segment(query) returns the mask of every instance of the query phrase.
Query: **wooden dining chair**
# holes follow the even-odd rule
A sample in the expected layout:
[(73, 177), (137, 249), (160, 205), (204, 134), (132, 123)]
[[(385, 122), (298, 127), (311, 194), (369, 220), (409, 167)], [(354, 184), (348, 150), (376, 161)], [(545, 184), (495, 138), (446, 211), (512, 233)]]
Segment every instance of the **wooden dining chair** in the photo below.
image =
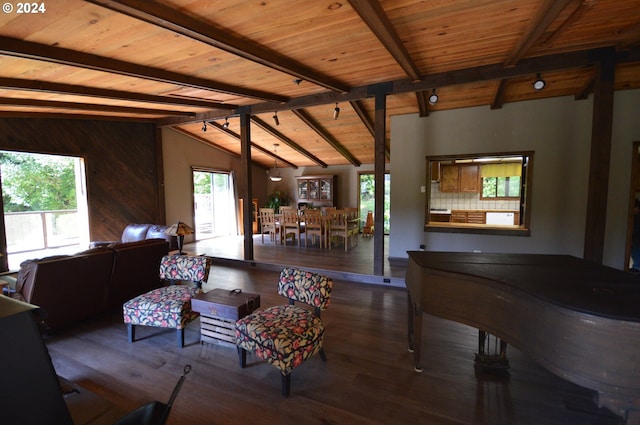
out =
[(354, 228), (350, 225), (347, 212), (343, 210), (336, 210), (332, 215), (328, 223), (327, 242), (329, 249), (331, 249), (333, 242), (336, 238), (340, 238), (344, 241), (345, 251), (349, 250), (350, 240), (358, 233), (354, 233)]
[(299, 216), (296, 210), (292, 210), (288, 211), (282, 212), (281, 227), (281, 243), (286, 244), (288, 238), (291, 237), (293, 242), (297, 241), (299, 246), (301, 246), (301, 235), (305, 232), (305, 228), (301, 225)]
[(277, 233), (278, 229), (275, 217), (275, 213), (273, 208), (260, 208), (259, 211), (261, 231), (262, 243), (264, 243), (264, 234), (268, 233), (272, 242), (277, 240)]
[(323, 218), (321, 214), (320, 210), (308, 209), (304, 211), (303, 217), (305, 232), (305, 247), (308, 247), (309, 238), (312, 237), (312, 244), (314, 244), (317, 236), (319, 240), (320, 249), (324, 247), (323, 241), (324, 231)]

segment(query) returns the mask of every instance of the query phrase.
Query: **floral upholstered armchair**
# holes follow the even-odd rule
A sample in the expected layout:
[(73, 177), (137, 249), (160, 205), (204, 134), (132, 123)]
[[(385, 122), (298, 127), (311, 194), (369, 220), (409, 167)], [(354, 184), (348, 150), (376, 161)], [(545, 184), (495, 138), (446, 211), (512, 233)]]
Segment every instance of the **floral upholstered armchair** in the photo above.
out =
[[(328, 277), (302, 270), (286, 268), (281, 272), (278, 284), (278, 293), (290, 300), (288, 305), (275, 306), (253, 313), (236, 321), (236, 339), (241, 367), (246, 367), (246, 351), (253, 352), (255, 356), (268, 362), (280, 370), (282, 375), (282, 395), (288, 397), (290, 393), (290, 377), (292, 370), (317, 353), (326, 361), (323, 346), (324, 327), (321, 320), (321, 311), (328, 307), (332, 288), (332, 280)], [(297, 301), (312, 306), (313, 310), (293, 304)]]
[(191, 300), (201, 289), (202, 285), (208, 278), (211, 261), (209, 257), (199, 256), (171, 255), (162, 257), (160, 265), (160, 278), (173, 283), (185, 281), (190, 283), (185, 285), (171, 285), (158, 288), (136, 297), (126, 302), (123, 306), (123, 320), (127, 325), (129, 342), (135, 342), (135, 326), (143, 326), (167, 328), (175, 328), (177, 332), (178, 347), (184, 347), (184, 328), (200, 315), (191, 309)]

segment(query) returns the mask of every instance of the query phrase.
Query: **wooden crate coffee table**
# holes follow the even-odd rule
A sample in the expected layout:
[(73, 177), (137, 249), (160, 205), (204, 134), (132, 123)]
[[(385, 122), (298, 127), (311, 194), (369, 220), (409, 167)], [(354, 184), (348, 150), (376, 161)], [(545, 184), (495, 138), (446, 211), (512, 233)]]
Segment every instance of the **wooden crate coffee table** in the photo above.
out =
[(205, 293), (199, 294), (192, 299), (192, 310), (200, 313), (201, 331), (201, 342), (215, 343), (222, 341), (230, 343), (235, 345), (235, 321), (246, 316), (260, 306), (260, 294), (245, 293), (238, 290), (232, 290), (217, 288)]

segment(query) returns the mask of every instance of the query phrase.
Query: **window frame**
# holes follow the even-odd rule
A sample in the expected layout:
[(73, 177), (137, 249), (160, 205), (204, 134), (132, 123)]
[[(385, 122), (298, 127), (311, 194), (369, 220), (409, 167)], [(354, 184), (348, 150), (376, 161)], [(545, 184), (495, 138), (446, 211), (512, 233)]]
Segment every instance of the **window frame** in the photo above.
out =
[[(481, 177), (480, 185), (481, 189), (479, 200), (484, 200), (490, 201), (495, 200), (515, 200), (520, 199), (520, 195), (516, 196), (493, 196), (495, 197), (489, 196), (489, 197), (484, 195), (484, 177)], [(509, 182), (510, 177), (503, 177), (506, 179), (508, 187), (510, 187)], [(491, 178), (495, 178), (496, 180), (501, 177), (488, 177)], [(522, 183), (520, 183), (520, 192), (522, 188)], [(497, 187), (497, 181), (496, 183), (496, 189)]]
[[(482, 234), (516, 236), (530, 236), (530, 217), (532, 193), (532, 183), (534, 156), (534, 151), (514, 151), (510, 152), (498, 152), (426, 156), (426, 179), (424, 232), (456, 233)], [(431, 191), (433, 163), (439, 164), (443, 162), (452, 161), (469, 162), (475, 159), (476, 161), (489, 158), (506, 158), (518, 156), (523, 158), (520, 197), (479, 199), (483, 200), (509, 200), (520, 199), (519, 218), (519, 226), (506, 226), (479, 224), (473, 225), (465, 223), (439, 222), (431, 221)], [(480, 187), (479, 198), (482, 198), (482, 189)], [(478, 176), (480, 185), (483, 179)]]

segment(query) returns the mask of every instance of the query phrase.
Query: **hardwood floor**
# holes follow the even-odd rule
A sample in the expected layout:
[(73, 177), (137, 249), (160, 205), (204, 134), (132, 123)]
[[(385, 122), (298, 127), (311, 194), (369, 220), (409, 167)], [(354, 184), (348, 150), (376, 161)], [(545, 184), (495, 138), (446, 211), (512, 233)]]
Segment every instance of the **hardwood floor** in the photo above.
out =
[(358, 237), (358, 244), (346, 251), (339, 244), (330, 250), (319, 248), (319, 242), (306, 248), (303, 240), (303, 246), (299, 247), (289, 241), (286, 246), (271, 242), (266, 234), (264, 244), (260, 235), (253, 235), (254, 261), (244, 262), (244, 256), (243, 237), (239, 236), (213, 238), (185, 245), (185, 251), (197, 254), (202, 254), (214, 257), (217, 263), (222, 264), (234, 265), (240, 262), (251, 264), (256, 263), (275, 266), (274, 270), (286, 265), (302, 267), (325, 273), (333, 278), (359, 282), (382, 284), (404, 288), (404, 278), (406, 270), (407, 261), (403, 259), (388, 260), (388, 235), (384, 239), (384, 260), (382, 276), (375, 276), (373, 260), (374, 242), (372, 238), (366, 238)]
[[(140, 340), (132, 344), (127, 343), (126, 329), (118, 313), (50, 337), (46, 341), (57, 373), (107, 399), (125, 412), (153, 400), (166, 402), (186, 363), (193, 366), (174, 405), (168, 424), (188, 425), (275, 424), (425, 424), (446, 425), (463, 424), (486, 425), (519, 424), (561, 425), (614, 424), (617, 420), (594, 410), (591, 402), (592, 392), (567, 382), (542, 369), (523, 354), (510, 347), (511, 377), (505, 378), (475, 376), (473, 363), (478, 331), (467, 326), (425, 315), (423, 346), (424, 372), (414, 373), (411, 354), (407, 351), (406, 316), (406, 291), (399, 288), (334, 279), (331, 306), (324, 312), (326, 364), (317, 355), (293, 371), (291, 397), (285, 400), (280, 394), (280, 375), (276, 368), (249, 355), (247, 368), (241, 370), (235, 348), (225, 344), (200, 344), (197, 320), (186, 329), (186, 348), (177, 348), (175, 331), (140, 327), (136, 333)], [(261, 307), (282, 303), (283, 299), (276, 294), (277, 271), (268, 266), (242, 264), (236, 267), (214, 266), (206, 290), (218, 287), (261, 293)]]

